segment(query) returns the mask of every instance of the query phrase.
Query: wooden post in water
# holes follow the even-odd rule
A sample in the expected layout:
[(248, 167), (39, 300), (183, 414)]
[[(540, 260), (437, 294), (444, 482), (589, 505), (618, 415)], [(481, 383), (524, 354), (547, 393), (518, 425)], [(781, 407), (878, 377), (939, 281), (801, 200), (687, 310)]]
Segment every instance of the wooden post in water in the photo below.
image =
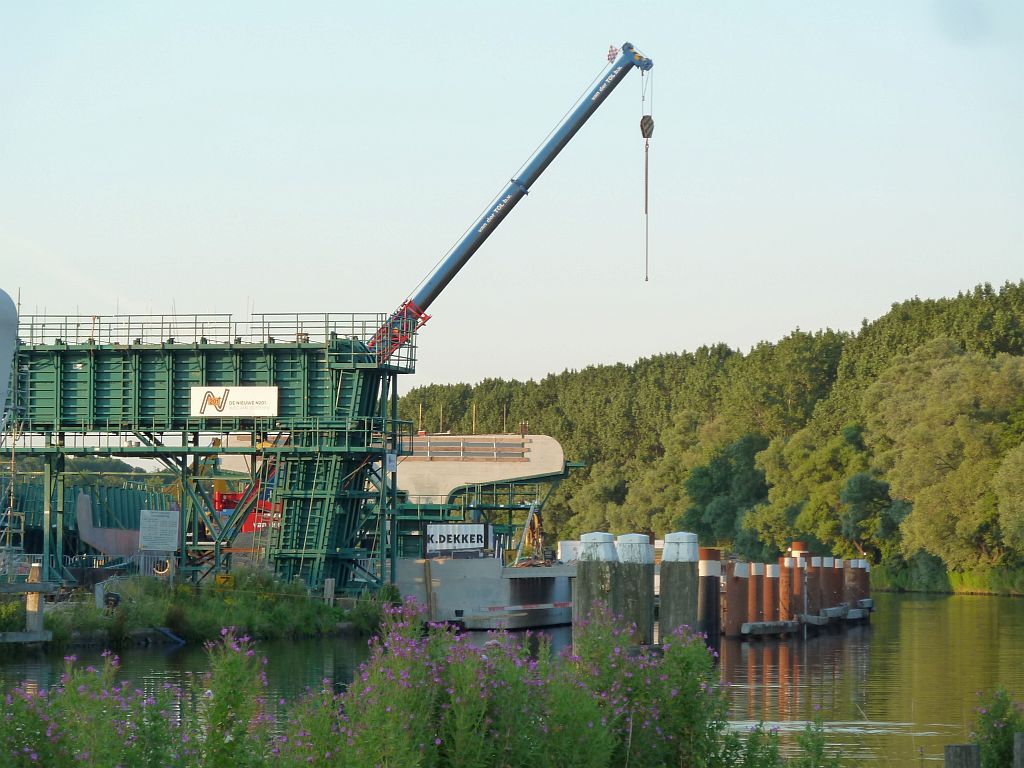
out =
[(625, 534), (618, 537), (616, 548), (618, 563), (613, 567), (612, 598), (613, 613), (617, 616), (622, 616), (627, 626), (634, 625), (636, 629), (631, 638), (635, 644), (648, 645), (653, 642), (654, 608), (654, 548), (648, 536), (643, 534)]
[[(26, 596), (26, 633), (42, 633), (44, 624), (43, 619), (43, 596), (41, 592), (28, 592)], [(32, 563), (26, 581), (30, 583), (40, 583), (42, 579), (42, 565), (38, 563)]]
[(747, 622), (760, 622), (764, 621), (763, 605), (764, 581), (765, 563), (750, 563), (750, 576), (748, 580)]
[(728, 637), (740, 637), (742, 633), (742, 625), (747, 622), (749, 579), (749, 564), (735, 561), (727, 563), (726, 574), (726, 613), (724, 625), (724, 634)]
[(599, 605), (608, 611), (612, 610), (613, 571), (618, 559), (613, 534), (598, 532), (582, 534), (577, 564), (572, 620), (574, 625), (583, 620), (587, 620), (593, 610)]
[(765, 565), (765, 572), (762, 581), (762, 620), (766, 622), (773, 622), (779, 619), (779, 583), (780, 565), (773, 563)]
[(792, 585), (794, 566), (793, 557), (780, 557), (779, 562), (778, 595), (778, 621), (793, 621), (792, 600)]
[(843, 584), (842, 601), (851, 607), (856, 607), (857, 599), (857, 566), (860, 560), (848, 560), (843, 570)]
[(721, 629), (720, 593), (721, 589), (721, 551), (714, 548), (699, 548), (698, 553), (699, 560), (698, 569), (699, 578), (698, 593), (698, 631), (706, 634), (708, 646), (717, 646)]
[(821, 557), (821, 608), (834, 608), (843, 601), (843, 560), (838, 557)]
[(660, 636), (662, 642), (676, 630), (685, 626), (697, 632), (698, 620), (698, 584), (699, 580), (697, 534), (686, 532), (673, 532), (665, 535), (660, 574), (660, 607), (659, 618)]
[(980, 746), (975, 744), (967, 745), (946, 745), (944, 749), (944, 764), (945, 768), (980, 768), (981, 764), (980, 750)]
[(870, 578), (871, 565), (866, 559), (862, 560), (863, 572), (861, 575), (860, 589), (862, 599), (867, 599), (871, 597)]
[(817, 556), (812, 556), (809, 561), (806, 567), (807, 595), (807, 608), (806, 613), (813, 616), (819, 615), (822, 605), (821, 595), (823, 575), (822, 566), (822, 558)]

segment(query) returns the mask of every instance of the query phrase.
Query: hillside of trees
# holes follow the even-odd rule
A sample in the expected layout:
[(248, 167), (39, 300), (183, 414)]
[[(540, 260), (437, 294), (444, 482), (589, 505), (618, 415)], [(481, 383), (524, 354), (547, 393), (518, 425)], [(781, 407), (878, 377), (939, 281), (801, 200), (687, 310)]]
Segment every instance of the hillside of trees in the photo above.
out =
[(809, 540), (821, 551), (896, 565), (927, 557), (955, 572), (980, 566), (1024, 566), (1024, 281), (995, 289), (988, 284), (950, 299), (904, 301), (855, 333), (796, 330), (777, 342), (763, 342), (745, 353), (721, 344), (618, 364), (552, 374), (539, 381), (485, 380), (475, 385), (432, 385), (413, 389), (400, 400), (400, 416), (429, 431), (472, 432), (474, 405), (476, 433), (513, 431), (526, 421), (531, 432), (552, 435), (562, 443), (568, 459), (586, 462), (547, 504), (546, 527), (562, 539), (597, 529), (614, 532), (692, 530), (705, 545), (720, 545), (749, 558), (773, 558), (793, 539)]

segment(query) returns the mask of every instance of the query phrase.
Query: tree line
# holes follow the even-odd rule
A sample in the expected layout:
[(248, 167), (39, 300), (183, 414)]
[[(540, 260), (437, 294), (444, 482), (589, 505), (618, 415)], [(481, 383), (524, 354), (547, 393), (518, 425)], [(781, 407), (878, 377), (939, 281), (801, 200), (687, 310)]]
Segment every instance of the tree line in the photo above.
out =
[(1024, 281), (995, 288), (986, 284), (952, 298), (907, 300), (855, 332), (796, 330), (776, 342), (761, 342), (745, 353), (720, 344), (641, 359), (631, 364), (604, 365), (553, 373), (537, 381), (487, 379), (476, 384), (430, 385), (412, 389), (399, 400), (399, 415), (428, 431), (501, 433), (528, 422), (530, 432), (548, 434), (560, 440), (568, 459), (586, 462), (547, 503), (546, 527), (563, 539), (588, 531), (695, 531), (704, 545), (720, 545), (748, 558), (775, 558), (792, 539), (808, 540), (820, 551), (896, 564), (921, 556), (939, 559), (949, 570), (1024, 564)]

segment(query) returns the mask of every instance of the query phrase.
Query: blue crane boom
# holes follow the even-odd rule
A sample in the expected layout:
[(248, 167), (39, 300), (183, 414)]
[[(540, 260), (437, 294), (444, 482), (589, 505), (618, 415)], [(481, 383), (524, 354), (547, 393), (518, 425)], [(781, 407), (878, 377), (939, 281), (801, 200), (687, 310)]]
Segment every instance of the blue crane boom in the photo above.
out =
[(424, 312), (515, 206), (525, 195), (544, 171), (615, 88), (634, 67), (645, 72), (653, 67), (653, 61), (643, 55), (627, 42), (604, 75), (532, 158), (517, 178), (513, 178), (491, 206), (454, 248), (413, 297), (405, 302), (393, 313), (368, 344), (382, 362), (386, 360), (430, 317)]

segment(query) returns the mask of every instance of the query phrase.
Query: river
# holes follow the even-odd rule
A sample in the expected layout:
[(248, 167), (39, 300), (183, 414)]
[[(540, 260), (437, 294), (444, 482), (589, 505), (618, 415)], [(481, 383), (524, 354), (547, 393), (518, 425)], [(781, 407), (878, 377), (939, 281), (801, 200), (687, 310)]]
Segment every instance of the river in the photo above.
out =
[[(967, 742), (978, 692), (1003, 684), (1018, 701), (1024, 702), (1024, 599), (980, 596), (936, 596), (877, 594), (872, 623), (808, 639), (749, 643), (725, 641), (721, 648), (721, 675), (730, 688), (732, 722), (742, 730), (760, 721), (781, 731), (784, 740), (817, 713), (823, 719), (830, 745), (841, 753), (848, 764), (895, 766), (941, 765), (944, 744)], [(346, 682), (367, 653), (364, 640), (328, 639), (286, 643), (265, 643), (260, 649), (268, 658), (268, 685), (276, 697), (292, 698), (327, 679)], [(204, 650), (190, 649), (131, 650), (123, 654), (123, 675), (137, 682), (151, 684), (169, 682), (187, 687), (201, 686), (206, 667)], [(0, 665), (0, 689), (24, 679), (41, 686), (53, 685), (61, 673), (62, 661), (33, 656)], [(566, 627), (552, 633), (555, 646), (570, 641)], [(99, 652), (78, 652), (82, 663), (98, 663)]]

